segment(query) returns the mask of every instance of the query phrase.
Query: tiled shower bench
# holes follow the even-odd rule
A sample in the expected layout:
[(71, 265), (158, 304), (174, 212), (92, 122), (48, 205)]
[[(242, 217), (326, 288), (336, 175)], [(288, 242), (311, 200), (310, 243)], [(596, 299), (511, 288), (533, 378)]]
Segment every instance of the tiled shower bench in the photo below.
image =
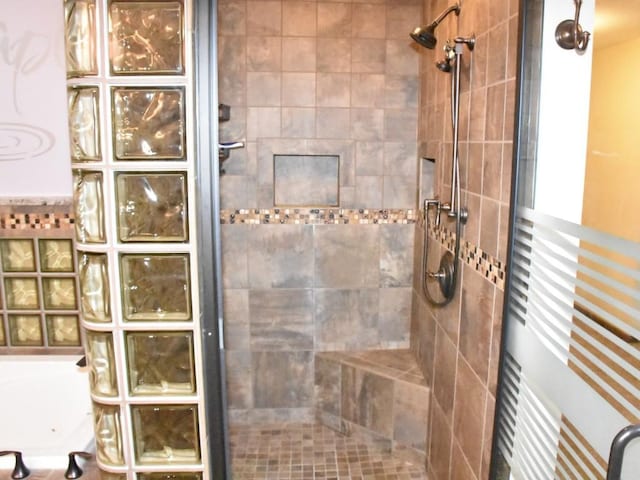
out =
[(347, 435), (357, 435), (372, 439), (380, 446), (412, 460), (424, 463), (429, 405), (429, 390), (412, 353), (408, 349), (396, 350), (375, 350), (344, 352), (318, 352), (315, 356), (315, 403), (317, 420), (328, 427)]

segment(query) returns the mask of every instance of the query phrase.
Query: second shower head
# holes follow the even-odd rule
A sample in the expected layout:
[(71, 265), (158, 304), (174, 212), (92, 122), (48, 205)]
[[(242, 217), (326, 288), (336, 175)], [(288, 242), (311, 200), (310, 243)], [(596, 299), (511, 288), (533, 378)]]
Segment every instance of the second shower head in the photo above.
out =
[(415, 28), (410, 34), (411, 38), (419, 44), (428, 49), (434, 49), (437, 43), (437, 39), (435, 35), (435, 30), (437, 27), (450, 13), (454, 12), (458, 16), (460, 12), (460, 7), (458, 3), (455, 3), (442, 12), (431, 24)]

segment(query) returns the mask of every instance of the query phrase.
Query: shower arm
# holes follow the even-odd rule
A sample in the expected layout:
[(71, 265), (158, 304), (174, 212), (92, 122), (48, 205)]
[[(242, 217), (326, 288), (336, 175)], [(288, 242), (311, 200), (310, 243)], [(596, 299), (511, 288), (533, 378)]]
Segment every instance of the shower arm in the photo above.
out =
[(455, 3), (442, 12), (431, 24), (433, 28), (437, 27), (450, 13), (455, 12), (457, 16), (458, 15), (460, 11), (460, 7), (458, 3)]

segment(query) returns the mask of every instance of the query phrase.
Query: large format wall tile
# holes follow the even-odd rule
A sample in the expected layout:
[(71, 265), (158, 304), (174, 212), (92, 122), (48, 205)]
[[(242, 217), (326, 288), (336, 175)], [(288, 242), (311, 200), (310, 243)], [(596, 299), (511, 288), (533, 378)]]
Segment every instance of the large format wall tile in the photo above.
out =
[(363, 371), (343, 364), (342, 371), (342, 414), (347, 420), (380, 434), (392, 439), (393, 431), (393, 408), (394, 386), (393, 380)]
[(321, 350), (337, 350), (373, 348), (378, 345), (378, 289), (351, 289), (347, 290), (325, 289), (320, 289), (315, 292), (316, 349)]
[(313, 292), (309, 289), (302, 290), (298, 289), (285, 290), (280, 289), (276, 290), (249, 290), (249, 309), (251, 349), (255, 351), (270, 350), (290, 351), (297, 350), (312, 350), (314, 345), (313, 324)]
[(251, 226), (250, 231), (248, 252), (249, 282), (251, 288), (302, 288), (312, 286), (313, 276), (313, 234), (311, 226), (283, 225), (263, 225), (259, 226)]
[(296, 352), (253, 352), (252, 356), (253, 394), (256, 408), (311, 407), (313, 402), (313, 351), (298, 351)]
[(340, 288), (377, 287), (379, 283), (379, 226), (317, 226), (315, 234), (315, 257), (316, 269), (315, 286), (319, 287)]

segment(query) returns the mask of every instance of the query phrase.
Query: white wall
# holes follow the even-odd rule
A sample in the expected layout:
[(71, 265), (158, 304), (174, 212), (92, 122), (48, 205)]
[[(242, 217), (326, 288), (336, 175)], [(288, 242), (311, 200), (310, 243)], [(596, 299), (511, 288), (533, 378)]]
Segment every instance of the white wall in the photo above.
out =
[(67, 197), (71, 196), (71, 177), (66, 108), (66, 97), (64, 55), (64, 25), (63, 2), (56, 0), (0, 0), (0, 198)]

